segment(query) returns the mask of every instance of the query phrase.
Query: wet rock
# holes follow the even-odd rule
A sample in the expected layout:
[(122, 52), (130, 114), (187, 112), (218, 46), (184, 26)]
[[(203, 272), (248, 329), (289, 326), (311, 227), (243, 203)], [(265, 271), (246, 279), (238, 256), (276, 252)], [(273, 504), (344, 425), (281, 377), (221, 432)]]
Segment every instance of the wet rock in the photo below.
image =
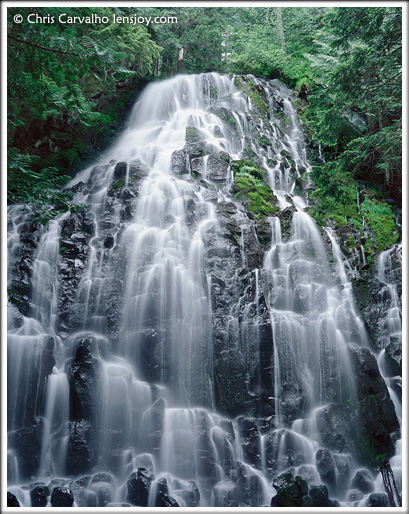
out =
[(402, 375), (402, 341), (401, 336), (390, 336), (390, 342), (385, 350), (385, 374), (387, 377), (400, 376)]
[(217, 153), (213, 153), (207, 157), (199, 157), (192, 159), (191, 164), (192, 173), (197, 174), (218, 182), (223, 182), (226, 178), (230, 162), (230, 156), (225, 152), (221, 152)]
[(359, 502), (364, 496), (364, 494), (360, 491), (356, 489), (351, 489), (353, 490), (350, 490), (347, 496), (347, 501), (350, 502)]
[(175, 499), (171, 496), (169, 494), (167, 482), (165, 478), (160, 478), (157, 483), (157, 491), (155, 505), (157, 507), (179, 507), (179, 505)]
[(337, 485), (338, 489), (345, 490), (349, 484), (350, 476), (350, 468), (351, 456), (347, 454), (333, 454), (337, 469), (338, 473), (337, 480)]
[(176, 489), (175, 488), (174, 493), (181, 497), (184, 500), (186, 507), (196, 507), (200, 506), (200, 493), (195, 481), (193, 480), (188, 480), (185, 488), (183, 485), (185, 484), (175, 485)]
[(327, 405), (316, 410), (316, 415), (317, 427), (321, 437), (322, 442), (330, 451), (342, 452), (348, 449), (348, 443), (345, 434), (347, 430), (345, 425), (337, 414), (333, 405)]
[(149, 474), (145, 468), (139, 468), (134, 472), (127, 478), (127, 499), (132, 505), (145, 507), (149, 505), (148, 504), (149, 492), (153, 478), (153, 475)]
[(159, 453), (163, 427), (165, 407), (166, 407), (165, 400), (162, 398), (158, 398), (150, 408), (146, 412), (146, 418), (148, 419), (147, 436), (149, 444), (151, 451), (155, 454)]
[(245, 418), (240, 416), (237, 420), (238, 429), (242, 447), (244, 460), (260, 470), (261, 464), (261, 440), (257, 425), (254, 420)]
[(42, 507), (46, 506), (47, 502), (47, 497), (48, 497), (50, 493), (48, 487), (44, 485), (41, 485), (34, 487), (30, 492), (31, 507)]
[(387, 494), (385, 493), (371, 493), (368, 497), (366, 501), (366, 506), (369, 507), (388, 507), (390, 506)]
[(238, 506), (260, 506), (264, 500), (264, 493), (263, 484), (259, 475), (255, 473), (252, 467), (251, 467), (238, 461), (235, 464), (235, 468), (231, 474), (231, 478), (235, 483), (235, 497), (237, 498)]
[(309, 489), (309, 495), (312, 501), (312, 506), (317, 507), (329, 507), (329, 499), (328, 490), (325, 485), (311, 485)]
[(110, 502), (112, 498), (112, 495), (111, 490), (109, 486), (104, 484), (100, 484), (96, 489), (97, 501), (97, 506), (102, 507), (106, 507)]
[(216, 457), (213, 442), (209, 435), (210, 431), (210, 426), (206, 411), (199, 410), (195, 418), (195, 427), (194, 425), (195, 435), (196, 459), (197, 465), (197, 474), (202, 480), (206, 482), (206, 486), (209, 490), (217, 482), (218, 474), (216, 464)]
[(25, 428), (9, 433), (8, 438), (8, 446), (14, 450), (19, 462), (19, 472), (20, 480), (28, 480), (35, 474), (38, 469), (40, 463), (41, 447), (43, 436), (44, 426), (44, 422), (42, 418), (37, 418), (29, 428)]
[(7, 507), (20, 507), (20, 504), (16, 496), (10, 492), (8, 490), (7, 493)]
[[(365, 450), (370, 443), (372, 452), (379, 455), (384, 454), (391, 456), (394, 450), (390, 434), (400, 429), (394, 406), (385, 383), (379, 371), (375, 356), (366, 348), (349, 344), (348, 348), (352, 369), (355, 379), (361, 424), (361, 428), (351, 427), (350, 437), (355, 443), (356, 449), (364, 463), (372, 464), (372, 454)], [(362, 439), (369, 442), (366, 446), (362, 444)]]
[(335, 461), (331, 453), (327, 449), (321, 448), (317, 450), (315, 457), (316, 459), (316, 465), (322, 481), (326, 483), (330, 487), (334, 487), (336, 479), (335, 468), (336, 468)]
[(78, 338), (75, 342), (76, 346), (76, 352), (74, 360), (69, 367), (70, 389), (70, 395), (72, 415), (75, 420), (90, 419), (93, 415), (94, 410), (98, 404), (99, 390), (100, 383), (99, 378), (99, 371), (100, 365), (97, 338), (91, 334), (87, 334)]
[(203, 140), (203, 135), (200, 130), (195, 127), (189, 125), (186, 129), (185, 137), (186, 143), (196, 143), (202, 140)]
[(55, 487), (52, 492), (51, 497), (51, 505), (54, 507), (72, 507), (74, 502), (74, 497), (72, 492), (69, 488), (59, 487)]
[(148, 166), (138, 159), (134, 159), (136, 160), (131, 160), (129, 163), (129, 177), (132, 179), (139, 179), (145, 177), (149, 174), (150, 170)]
[(143, 454), (136, 456), (133, 460), (134, 469), (135, 468), (146, 468), (149, 473), (153, 473), (154, 467), (152, 457), (150, 454)]
[(305, 495), (308, 494), (308, 486), (305, 480), (298, 476), (294, 477), (289, 471), (274, 478), (272, 485), (277, 490), (277, 494), (274, 498), (275, 507), (297, 507), (302, 506), (302, 500)]
[(117, 179), (125, 178), (126, 177), (128, 165), (127, 162), (120, 162), (118, 163), (117, 163), (114, 169), (114, 177)]
[(210, 155), (207, 164), (208, 172), (208, 176), (211, 180), (220, 181), (224, 181), (226, 178), (228, 170), (230, 163), (230, 157), (228, 153), (224, 152), (218, 152), (220, 153)]
[(236, 487), (235, 483), (228, 479), (224, 479), (215, 485), (213, 489), (214, 501), (214, 507), (228, 507), (237, 506), (238, 502), (236, 496)]
[(69, 433), (67, 457), (67, 472), (71, 475), (76, 475), (90, 471), (94, 461), (94, 454), (92, 444), (91, 423), (85, 420), (79, 421), (70, 421), (69, 428)]
[(171, 160), (171, 167), (172, 173), (177, 175), (188, 174), (187, 162), (188, 164), (188, 156), (187, 152), (184, 148), (183, 150), (176, 150), (172, 153)]
[[(93, 491), (86, 490), (90, 482), (92, 477), (89, 475), (87, 475), (71, 482), (70, 481), (69, 488), (72, 490), (76, 503), (79, 507), (88, 506), (97, 506), (96, 495)], [(94, 505), (89, 505), (88, 493), (92, 493), (95, 498)]]
[(372, 492), (375, 488), (374, 484), (373, 479), (369, 471), (365, 469), (359, 469), (355, 474), (351, 482), (351, 488), (356, 489), (366, 494)]

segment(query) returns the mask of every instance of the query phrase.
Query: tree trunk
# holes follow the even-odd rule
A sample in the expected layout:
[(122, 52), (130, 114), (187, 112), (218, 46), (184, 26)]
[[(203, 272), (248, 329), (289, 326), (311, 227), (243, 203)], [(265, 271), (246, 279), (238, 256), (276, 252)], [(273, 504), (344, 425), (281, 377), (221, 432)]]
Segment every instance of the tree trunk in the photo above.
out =
[(385, 460), (381, 462), (380, 468), (386, 492), (387, 492), (389, 501), (391, 507), (402, 507), (402, 502), (395, 480), (393, 472), (390, 466), (389, 460)]
[(280, 41), (281, 49), (282, 50), (285, 62), (287, 61), (287, 56), (286, 52), (285, 39), (283, 26), (282, 19), (282, 10), (280, 7), (276, 7), (275, 9), (277, 24), (278, 33)]

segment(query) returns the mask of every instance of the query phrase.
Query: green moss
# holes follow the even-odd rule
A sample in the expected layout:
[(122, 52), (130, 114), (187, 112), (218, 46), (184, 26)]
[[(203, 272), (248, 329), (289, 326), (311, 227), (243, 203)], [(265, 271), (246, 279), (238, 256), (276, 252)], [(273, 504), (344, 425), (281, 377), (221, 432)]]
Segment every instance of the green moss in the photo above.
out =
[(199, 130), (195, 127), (187, 127), (186, 130), (186, 136), (185, 138), (187, 143), (194, 143), (199, 141), (200, 139), (198, 131)]
[(265, 138), (264, 136), (260, 138), (259, 141), (262, 144), (268, 146), (270, 145), (270, 141), (266, 136)]
[(111, 187), (115, 189), (119, 189), (124, 187), (125, 183), (124, 179), (120, 179), (114, 183), (112, 183)]
[(263, 180), (265, 176), (265, 173), (259, 169), (257, 165), (247, 160), (241, 159), (243, 160), (232, 161), (232, 171), (235, 176), (239, 174), (247, 173), (256, 179)]
[(378, 200), (366, 197), (364, 201), (361, 205), (361, 212), (365, 219), (368, 226), (374, 234), (374, 239), (377, 252), (381, 252), (393, 245), (398, 240), (399, 236), (397, 229), (393, 212), (389, 205)]
[(239, 77), (235, 77), (235, 84), (238, 89), (242, 91), (248, 96), (249, 96), (261, 115), (266, 116), (269, 111), (268, 105), (264, 98), (261, 96), (261, 92), (254, 83), (246, 81)]
[(235, 183), (233, 188), (234, 196), (242, 201), (257, 220), (261, 220), (267, 216), (273, 216), (277, 211), (276, 202), (277, 200), (270, 188), (259, 178), (250, 174), (252, 172), (259, 176), (261, 173), (257, 166), (250, 163), (243, 164), (243, 161), (236, 161), (235, 174)]

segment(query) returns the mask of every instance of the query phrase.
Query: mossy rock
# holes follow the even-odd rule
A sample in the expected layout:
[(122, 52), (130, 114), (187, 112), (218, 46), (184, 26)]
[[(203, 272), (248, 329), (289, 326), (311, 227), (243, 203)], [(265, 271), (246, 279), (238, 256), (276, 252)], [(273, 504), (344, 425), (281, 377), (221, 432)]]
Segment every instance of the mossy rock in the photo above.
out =
[(195, 143), (200, 141), (201, 139), (199, 132), (199, 130), (195, 127), (187, 127), (186, 129), (186, 133), (185, 137), (186, 143)]
[(111, 187), (116, 190), (123, 188), (125, 186), (125, 182), (124, 179), (120, 179), (115, 182), (111, 184)]
[[(368, 226), (371, 230), (374, 236), (374, 240), (377, 252), (379, 253), (385, 250), (397, 242), (399, 236), (393, 212), (389, 205), (374, 198), (372, 199), (366, 197), (364, 201), (361, 205), (361, 212), (365, 219)], [(369, 245), (367, 240), (365, 247)]]
[(257, 165), (247, 160), (243, 159), (242, 160), (232, 161), (232, 171), (235, 176), (241, 172), (245, 172), (254, 177), (258, 179), (263, 180), (265, 176), (265, 173), (259, 169)]

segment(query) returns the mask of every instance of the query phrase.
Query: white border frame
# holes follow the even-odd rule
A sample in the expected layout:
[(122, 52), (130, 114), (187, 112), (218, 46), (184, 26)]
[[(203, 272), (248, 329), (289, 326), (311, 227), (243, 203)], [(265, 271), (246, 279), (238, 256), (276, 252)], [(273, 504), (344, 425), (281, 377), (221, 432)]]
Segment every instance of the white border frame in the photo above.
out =
[[(108, 7), (114, 5), (115, 1), (68, 1), (6, 1), (1, 4), (1, 69), (2, 73), (1, 102), (2, 111), (1, 124), (1, 149), (2, 153), (1, 170), (1, 241), (2, 245), (1, 262), (1, 382), (2, 389), (1, 398), (1, 485), (0, 512), (24, 513), (29, 512), (42, 512), (36, 507), (20, 507), (18, 511), (11, 507), (7, 507), (6, 493), (7, 489), (7, 430), (5, 421), (7, 416), (6, 401), (7, 368), (6, 363), (7, 353), (6, 349), (7, 329), (6, 324), (7, 286), (7, 241), (7, 182), (6, 178), (7, 168), (6, 158), (7, 154), (7, 91), (6, 87), (7, 67), (7, 8), (19, 6), (23, 8), (39, 6), (51, 7), (56, 6)], [(120, 6), (141, 7), (260, 7), (270, 6), (291, 7), (297, 6), (304, 7), (381, 7), (402, 7), (403, 65), (403, 142), (408, 139), (408, 47), (408, 3), (404, 1), (397, 2), (379, 1), (289, 1), (285, 2), (259, 1), (201, 1), (169, 2), (148, 0), (144, 2), (138, 1), (122, 1)], [(402, 284), (403, 288), (402, 305), (402, 350), (403, 376), (402, 421), (405, 429), (402, 435), (402, 451), (403, 477), (408, 479), (408, 442), (407, 438), (408, 418), (408, 393), (407, 389), (408, 353), (408, 320), (404, 315), (408, 310), (408, 292), (407, 288), (408, 256), (407, 224), (408, 210), (408, 147), (403, 143), (402, 198), (402, 231), (403, 265)], [(113, 508), (89, 507), (84, 508), (76, 507), (57, 508), (51, 507), (51, 512), (82, 512), (86, 513), (99, 512), (127, 512), (131, 509), (141, 513), (152, 511), (159, 512), (168, 512), (169, 508), (149, 507), (117, 507)], [(177, 507), (177, 512), (235, 512), (237, 508), (242, 512), (270, 512), (273, 508), (205, 507), (190, 508), (186, 507)], [(347, 508), (340, 507), (336, 508), (320, 508), (319, 512), (355, 513), (373, 512), (374, 507), (353, 507)], [(403, 480), (403, 507), (384, 508), (382, 512), (408, 512), (408, 480)], [(309, 507), (291, 508), (274, 508), (275, 512), (288, 513), (296, 511), (318, 512), (316, 508)]]

